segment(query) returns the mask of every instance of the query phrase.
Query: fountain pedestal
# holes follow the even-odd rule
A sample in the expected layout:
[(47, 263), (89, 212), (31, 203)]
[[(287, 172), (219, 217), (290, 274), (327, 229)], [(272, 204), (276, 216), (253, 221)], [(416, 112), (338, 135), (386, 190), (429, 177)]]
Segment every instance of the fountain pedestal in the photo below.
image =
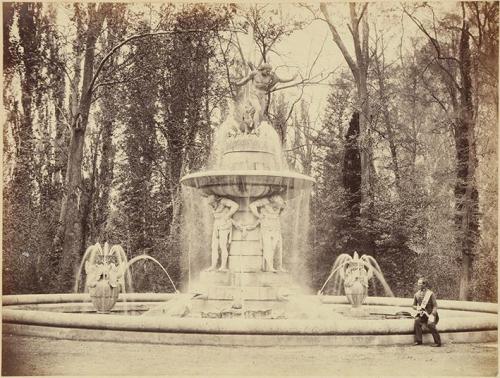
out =
[(223, 272), (216, 271), (206, 272), (200, 273), (200, 278), (199, 285), (191, 291), (201, 295), (204, 299), (225, 300), (234, 300), (240, 298), (246, 300), (262, 300), (266, 301), (273, 300), (280, 300), (285, 296), (298, 293), (299, 289), (293, 282), (291, 275), (285, 272), (279, 272), (275, 273), (269, 272), (233, 272), (229, 271)]
[(232, 238), (229, 249), (228, 268), (234, 272), (260, 272), (263, 267), (263, 259), (261, 239), (260, 228), (258, 224), (258, 220), (249, 209), (249, 205), (254, 199), (246, 198), (234, 198), (233, 200), (238, 203), (239, 207), (238, 211), (233, 216), (233, 223)]
[(250, 210), (248, 205), (256, 199), (251, 197), (237, 198), (230, 198), (239, 205), (238, 211), (233, 216), (233, 225), (231, 242), (229, 248), (228, 271), (201, 271), (198, 287), (194, 290), (209, 299), (230, 300), (240, 298), (246, 300), (276, 300), (290, 294), (298, 292), (298, 288), (294, 284), (290, 274), (286, 272), (264, 272), (264, 262), (261, 237), (261, 232), (258, 218)]

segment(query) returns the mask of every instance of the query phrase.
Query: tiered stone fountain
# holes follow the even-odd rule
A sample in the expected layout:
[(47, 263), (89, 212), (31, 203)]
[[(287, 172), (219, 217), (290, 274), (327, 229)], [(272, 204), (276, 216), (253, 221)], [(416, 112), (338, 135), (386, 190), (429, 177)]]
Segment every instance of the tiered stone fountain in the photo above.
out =
[[(303, 190), (310, 189), (314, 181), (311, 177), (287, 170), (282, 155), (278, 134), (268, 122), (263, 121), (250, 132), (243, 131), (244, 114), (235, 114), (224, 123), (219, 130), (214, 149), (214, 164), (210, 170), (190, 174), (182, 178), (181, 184), (198, 189), (209, 201), (221, 203), (215, 206), (214, 215), (221, 214), (229, 228), (227, 237), (228, 251), (227, 264), (219, 240), (212, 240), (213, 266), (219, 269), (211, 269), (201, 272), (199, 281), (194, 290), (197, 301), (210, 301), (201, 306), (202, 315), (217, 317), (217, 313), (206, 311), (211, 301), (231, 301), (230, 309), (221, 310), (227, 316), (245, 316), (255, 317), (255, 314), (265, 314), (270, 317), (272, 301), (284, 301), (288, 295), (301, 292), (282, 263), (283, 258), (282, 241), (280, 222), (280, 214), (286, 204), (284, 199), (291, 199)], [(226, 237), (217, 229), (217, 222), (214, 222), (213, 239)], [(219, 302), (219, 308), (223, 308), (224, 302)], [(233, 215), (229, 209), (230, 205), (234, 208)], [(207, 247), (211, 244), (207, 240)]]
[[(197, 301), (233, 301), (229, 309), (221, 310), (226, 314), (255, 316), (255, 312), (270, 314), (270, 309), (263, 311), (258, 301), (281, 301), (288, 295), (297, 291), (290, 274), (284, 271), (280, 215), (285, 205), (284, 198), (290, 199), (302, 190), (310, 188), (314, 181), (310, 177), (287, 170), (277, 132), (267, 121), (264, 115), (268, 91), (276, 84), (283, 81), (270, 71), (269, 65), (264, 65), (240, 83), (251, 82), (250, 92), (238, 101), (228, 118), (218, 129), (213, 148), (213, 164), (210, 170), (189, 174), (181, 179), (182, 185), (198, 189), (207, 197), (214, 210), (214, 220), (211, 246), (212, 268), (201, 273), (196, 289)], [(215, 311), (205, 311), (208, 316), (219, 316)], [(205, 302), (205, 310), (209, 302)]]

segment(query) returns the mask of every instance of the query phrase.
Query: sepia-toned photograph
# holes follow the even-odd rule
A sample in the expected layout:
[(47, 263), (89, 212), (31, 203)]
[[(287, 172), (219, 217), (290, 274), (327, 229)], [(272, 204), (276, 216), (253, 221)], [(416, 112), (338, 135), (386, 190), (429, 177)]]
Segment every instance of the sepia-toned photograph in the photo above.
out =
[(499, 1), (442, 1), (426, 2), (191, 2), (3, 2), (2, 129), (2, 345), (1, 374), (5, 376), (422, 376), (459, 376), (494, 377), (498, 375), (498, 137)]

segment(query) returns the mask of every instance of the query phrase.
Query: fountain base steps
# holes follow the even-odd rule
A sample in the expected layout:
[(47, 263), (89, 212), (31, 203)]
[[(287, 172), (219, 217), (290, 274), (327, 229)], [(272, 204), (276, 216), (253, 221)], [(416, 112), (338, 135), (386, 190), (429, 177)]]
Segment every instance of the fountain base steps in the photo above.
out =
[(194, 294), (198, 294), (205, 299), (216, 300), (254, 300), (261, 301), (278, 300), (284, 296), (301, 293), (299, 287), (294, 283), (290, 274), (286, 272), (264, 272), (260, 271), (254, 272), (235, 271), (229, 270), (227, 271), (205, 271), (200, 273), (200, 278), (198, 282), (190, 291)]
[(280, 319), (285, 317), (284, 305), (276, 301), (264, 301), (260, 300), (256, 301), (248, 300), (243, 301), (239, 300), (210, 300), (190, 295), (189, 299), (179, 300), (174, 303), (165, 303), (155, 307), (143, 314), (143, 316), (157, 316), (203, 318), (255, 318)]
[(236, 299), (250, 300), (263, 301), (278, 300), (282, 297), (295, 293), (294, 288), (284, 287), (275, 287), (253, 286), (212, 286), (205, 289), (202, 289), (195, 291), (204, 298), (211, 300), (238, 300)]
[(318, 306), (321, 304), (319, 298), (311, 298), (311, 296), (299, 295), (287, 295), (267, 300), (242, 299), (242, 297), (237, 295), (233, 298), (229, 299), (210, 299), (202, 295), (196, 294), (182, 294), (171, 300), (154, 307), (143, 314), (143, 316), (159, 316), (177, 318), (231, 318), (254, 319), (286, 319), (290, 317), (297, 319), (317, 318), (322, 316), (327, 318), (331, 315), (329, 311), (317, 311)]
[(290, 273), (286, 272), (250, 272), (228, 271), (205, 271), (200, 273), (199, 287), (201, 288), (214, 285), (217, 286), (252, 286), (275, 287), (290, 287), (294, 286)]

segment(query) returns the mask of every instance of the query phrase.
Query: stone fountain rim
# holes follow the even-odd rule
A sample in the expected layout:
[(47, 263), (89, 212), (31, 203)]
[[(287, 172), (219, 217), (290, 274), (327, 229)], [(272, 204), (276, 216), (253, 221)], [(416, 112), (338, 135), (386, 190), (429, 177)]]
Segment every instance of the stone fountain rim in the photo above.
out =
[[(3, 332), (9, 334), (57, 338), (64, 339), (173, 344), (275, 346), (278, 338), (281, 345), (378, 345), (411, 344), (413, 339), (413, 319), (388, 319), (382, 320), (334, 319), (210, 319), (126, 316), (109, 314), (87, 314), (57, 313), (49, 311), (15, 308), (23, 305), (68, 303), (89, 305), (90, 299), (87, 294), (51, 294), (47, 295), (20, 295), (3, 297)], [(497, 305), (491, 303), (450, 301), (440, 300), (440, 309), (474, 311), (474, 316), (443, 319), (439, 328), (446, 342), (481, 342), (497, 340)], [(140, 304), (165, 301), (173, 298), (177, 294), (144, 294), (121, 294), (120, 301)], [(367, 305), (410, 306), (412, 300), (407, 298), (368, 297)], [(321, 302), (347, 304), (346, 298), (342, 296), (321, 296)], [(428, 341), (431, 335), (425, 335)]]
[(205, 170), (188, 174), (182, 177), (180, 181), (182, 183), (187, 180), (195, 178), (204, 178), (208, 176), (212, 177), (229, 176), (240, 176), (263, 177), (277, 177), (281, 178), (284, 177), (288, 178), (301, 179), (307, 181), (311, 183), (315, 183), (317, 181), (315, 179), (309, 176), (296, 172), (288, 170)]
[[(89, 294), (83, 293), (58, 293), (54, 294), (34, 294), (2, 295), (2, 304), (3, 308), (10, 306), (34, 304), (61, 303), (83, 303), (90, 302)], [(440, 299), (438, 308), (450, 310), (480, 312), (498, 314), (498, 304), (490, 302), (462, 301)], [(118, 302), (160, 302), (167, 301), (183, 294), (167, 293), (120, 293)], [(392, 306), (411, 307), (413, 298), (389, 297), (381, 297), (371, 296), (366, 298), (365, 305), (381, 305)], [(345, 296), (327, 295), (319, 295), (321, 302), (327, 304), (350, 304)], [(305, 295), (308, 297), (319, 297), (314, 295)]]

